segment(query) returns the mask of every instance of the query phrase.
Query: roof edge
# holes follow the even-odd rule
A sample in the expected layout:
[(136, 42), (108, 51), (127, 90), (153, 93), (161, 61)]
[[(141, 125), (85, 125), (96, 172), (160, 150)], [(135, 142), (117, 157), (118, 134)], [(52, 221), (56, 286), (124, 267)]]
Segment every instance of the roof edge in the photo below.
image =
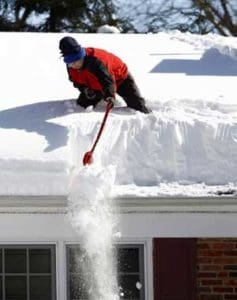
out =
[[(218, 197), (118, 197), (114, 199), (115, 203), (115, 211), (123, 214), (128, 213), (237, 213), (237, 197), (225, 196)], [(65, 195), (0, 195), (0, 213), (26, 213), (61, 214), (65, 214), (67, 210), (67, 196)]]

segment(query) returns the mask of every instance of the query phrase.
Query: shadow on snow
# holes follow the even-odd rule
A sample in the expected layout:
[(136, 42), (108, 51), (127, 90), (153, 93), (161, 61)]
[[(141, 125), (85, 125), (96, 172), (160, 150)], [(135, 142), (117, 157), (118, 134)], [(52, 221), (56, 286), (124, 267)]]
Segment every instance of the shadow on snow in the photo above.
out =
[(214, 48), (210, 48), (204, 52), (203, 56), (199, 60), (185, 59), (164, 59), (149, 72), (152, 73), (185, 73), (186, 75), (199, 76), (237, 76), (237, 60), (236, 60), (228, 55), (220, 53), (218, 49)]
[[(53, 123), (48, 120), (50, 120), (58, 117), (65, 116), (71, 114), (77, 113), (77, 114), (86, 112), (85, 109), (79, 106), (73, 107), (72, 101), (76, 101), (71, 99), (69, 100), (64, 100), (52, 101), (40, 102), (17, 107), (1, 111), (0, 112), (0, 128), (11, 129), (17, 129), (24, 130), (28, 132), (35, 132), (40, 135), (44, 137), (48, 141), (48, 146), (44, 150), (44, 152), (49, 152), (66, 145), (68, 140), (68, 128), (62, 125)], [(120, 114), (134, 114), (134, 111), (128, 108), (124, 107), (113, 107), (113, 113)], [(94, 111), (105, 113), (105, 103), (104, 106), (95, 108)]]
[(63, 100), (61, 101), (55, 101), (41, 102), (18, 107), (13, 108), (2, 111), (0, 111), (0, 127), (7, 129), (20, 129), (24, 130), (28, 132), (35, 132), (40, 135), (45, 137), (48, 143), (48, 147), (43, 152), (49, 152), (55, 149), (63, 146), (67, 144), (68, 136), (68, 131), (67, 127), (57, 124), (53, 123), (47, 120), (66, 115), (74, 113), (69, 111), (69, 104), (71, 100)]

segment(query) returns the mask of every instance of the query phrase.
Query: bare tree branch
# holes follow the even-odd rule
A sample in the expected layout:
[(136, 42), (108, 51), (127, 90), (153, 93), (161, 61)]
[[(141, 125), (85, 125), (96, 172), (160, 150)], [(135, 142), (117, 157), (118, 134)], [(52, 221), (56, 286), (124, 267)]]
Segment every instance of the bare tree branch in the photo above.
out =
[(215, 32), (225, 36), (230, 35), (237, 36), (237, 0), (185, 0), (181, 1), (175, 0), (159, 0), (154, 1), (150, 0), (151, 1), (139, 1), (137, 7), (136, 7), (135, 3), (129, 8), (132, 15), (132, 21), (135, 25), (139, 24), (139, 30), (146, 32), (148, 31), (155, 32), (162, 30), (169, 30), (178, 29), (182, 31), (190, 31), (190, 32), (203, 34), (211, 32)]

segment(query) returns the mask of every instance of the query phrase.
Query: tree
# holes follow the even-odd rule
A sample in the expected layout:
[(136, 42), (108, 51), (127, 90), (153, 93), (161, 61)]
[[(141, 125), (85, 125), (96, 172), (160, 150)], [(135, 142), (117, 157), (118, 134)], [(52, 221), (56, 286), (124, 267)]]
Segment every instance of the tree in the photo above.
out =
[(60, 0), (62, 1), (54, 0), (0, 0), (0, 30), (15, 31), (28, 31), (51, 32), (96, 32), (97, 27), (106, 24), (120, 27), (124, 29), (132, 27), (125, 19), (116, 17), (116, 7), (111, 0)]
[(237, 2), (234, 0), (220, 0), (216, 1), (206, 0), (193, 0), (193, 6), (200, 10), (200, 14), (209, 26), (209, 31), (216, 31), (222, 35), (226, 36), (230, 35), (237, 36)]
[(166, 30), (172, 30), (177, 29), (181, 31), (190, 31), (188, 32), (203, 34), (211, 32), (215, 32), (226, 36), (230, 35), (237, 36), (237, 0), (155, 0), (149, 0), (144, 2), (143, 0), (138, 0), (129, 6), (124, 12), (125, 15), (130, 18), (135, 27), (138, 32), (156, 32)]
[(13, 5), (12, 6), (12, 1), (2, 0), (0, 0), (0, 27), (2, 31), (8, 31), (8, 29), (13, 28), (11, 20), (11, 13)]

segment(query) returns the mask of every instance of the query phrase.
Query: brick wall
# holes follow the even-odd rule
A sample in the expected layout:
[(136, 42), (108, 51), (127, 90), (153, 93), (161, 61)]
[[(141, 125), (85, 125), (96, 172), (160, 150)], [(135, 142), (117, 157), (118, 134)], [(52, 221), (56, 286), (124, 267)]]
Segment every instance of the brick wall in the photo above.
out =
[(197, 300), (237, 300), (237, 239), (230, 239), (222, 238), (224, 239), (217, 238), (219, 239), (197, 239)]

